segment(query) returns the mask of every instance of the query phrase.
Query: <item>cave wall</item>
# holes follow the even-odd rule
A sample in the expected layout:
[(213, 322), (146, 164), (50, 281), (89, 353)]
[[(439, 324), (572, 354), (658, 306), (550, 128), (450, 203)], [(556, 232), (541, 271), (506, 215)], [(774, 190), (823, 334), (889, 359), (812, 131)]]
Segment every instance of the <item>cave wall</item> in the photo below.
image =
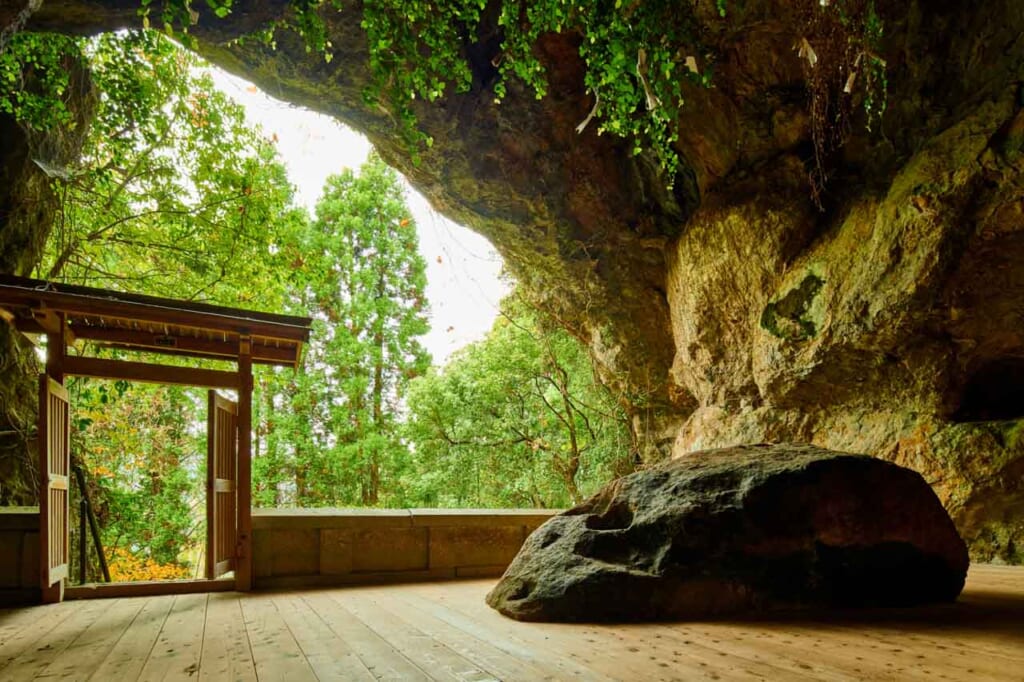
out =
[[(39, 260), (48, 235), (59, 212), (59, 201), (53, 189), (50, 174), (72, 167), (78, 159), (95, 106), (95, 95), (85, 66), (78, 54), (68, 54), (64, 63), (71, 77), (65, 103), (72, 115), (69, 124), (47, 132), (36, 131), (19, 123), (11, 116), (0, 112), (0, 272), (28, 277)], [(0, 324), (0, 507), (37, 504), (38, 485), (36, 461), (36, 423), (38, 411), (38, 364), (34, 346), (6, 324)], [(27, 74), (26, 87), (33, 87), (32, 74)], [(7, 25), (0, 14), (0, 30)]]
[[(870, 453), (919, 469), (937, 491), (979, 559), (1024, 560), (1024, 453), (1020, 378), (1024, 361), (1024, 212), (1020, 153), (1024, 145), (1021, 84), (1024, 79), (1024, 5), (1014, 0), (877, 1), (886, 26), (888, 110), (872, 130), (855, 116), (843, 149), (825, 160), (831, 179), (816, 203), (807, 177), (816, 170), (804, 66), (793, 47), (802, 25), (796, 2), (761, 0), (731, 3), (728, 20), (719, 21), (714, 2), (698, 0), (694, 10), (717, 57), (713, 88), (689, 90), (677, 145), (684, 167), (670, 192), (647, 156), (630, 156), (628, 145), (589, 126), (581, 135), (574, 130), (594, 105), (584, 88), (575, 35), (547, 35), (536, 48), (549, 71), (549, 96), (539, 101), (513, 81), (504, 102), (494, 103), (489, 61), (499, 47), (487, 40), (468, 46), (477, 76), (471, 91), (416, 105), (420, 128), (435, 140), (415, 164), (388, 109), (362, 99), (369, 76), (358, 2), (324, 12), (335, 57), (328, 63), (293, 35), (279, 34), (276, 49), (230, 41), (286, 10), (280, 0), (236, 9), (225, 22), (203, 14), (192, 32), (205, 56), (274, 96), (327, 113), (362, 131), (442, 212), (488, 236), (537, 303), (590, 346), (600, 371), (630, 409), (645, 458), (684, 455), (699, 448), (765, 441), (810, 441), (830, 448)], [(33, 19), (33, 28), (85, 32), (136, 24), (135, 3), (49, 0)]]

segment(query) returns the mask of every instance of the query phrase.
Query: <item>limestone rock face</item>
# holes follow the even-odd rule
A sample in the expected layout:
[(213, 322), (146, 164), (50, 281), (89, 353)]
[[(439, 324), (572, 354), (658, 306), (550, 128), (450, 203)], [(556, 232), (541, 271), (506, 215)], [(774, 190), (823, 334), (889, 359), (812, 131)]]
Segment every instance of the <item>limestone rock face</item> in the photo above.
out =
[(804, 445), (762, 445), (703, 451), (618, 480), (579, 506), (551, 519), (532, 534), (486, 601), (503, 614), (520, 620), (573, 621), (698, 618), (745, 610), (821, 606), (905, 606), (956, 600), (963, 586), (968, 566), (967, 548), (938, 499), (918, 473), (871, 457), (846, 454)]

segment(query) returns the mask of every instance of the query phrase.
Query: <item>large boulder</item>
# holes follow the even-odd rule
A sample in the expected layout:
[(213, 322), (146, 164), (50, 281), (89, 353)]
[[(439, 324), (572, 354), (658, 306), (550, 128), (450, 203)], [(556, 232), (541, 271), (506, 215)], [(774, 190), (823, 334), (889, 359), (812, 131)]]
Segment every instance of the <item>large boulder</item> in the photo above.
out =
[(935, 494), (918, 473), (872, 457), (840, 453), (806, 445), (754, 445), (704, 451), (619, 479), (579, 506), (551, 519), (530, 536), (496, 587), (487, 595), (487, 603), (512, 619), (542, 621), (689, 619), (754, 609), (849, 606), (906, 606), (955, 600), (962, 590), (969, 562), (966, 546)]

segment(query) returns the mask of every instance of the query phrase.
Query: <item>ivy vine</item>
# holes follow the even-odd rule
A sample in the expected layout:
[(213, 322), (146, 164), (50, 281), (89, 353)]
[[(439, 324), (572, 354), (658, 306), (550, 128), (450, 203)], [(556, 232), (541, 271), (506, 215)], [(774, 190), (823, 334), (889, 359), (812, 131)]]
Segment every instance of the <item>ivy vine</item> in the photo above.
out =
[[(583, 82), (595, 105), (577, 129), (580, 133), (593, 122), (599, 132), (630, 139), (634, 155), (648, 150), (655, 155), (670, 187), (678, 170), (678, 122), (687, 84), (711, 87), (716, 57), (693, 10), (671, 0), (502, 0), (496, 21), (501, 50), (492, 61), (500, 76), (493, 85), (496, 102), (505, 99), (511, 78), (519, 79), (541, 99), (547, 94), (546, 74), (534, 48), (546, 33), (571, 33), (579, 36), (579, 54), (586, 68)], [(441, 3), (423, 3), (416, 0), (365, 0), (362, 25), (367, 34), (374, 85), (366, 94), (369, 102), (385, 99), (398, 114), (406, 140), (415, 145), (429, 144), (429, 138), (417, 130), (412, 104), (417, 99), (433, 101), (451, 89), (465, 92), (474, 83), (466, 52), (486, 29), (488, 6), (487, 0), (451, 0)], [(844, 143), (850, 124), (850, 103), (854, 92), (860, 92), (869, 128), (884, 112), (886, 101), (885, 61), (879, 56), (884, 27), (872, 0), (799, 0), (795, 15), (801, 18), (793, 28), (795, 46), (805, 63), (816, 157), (810, 179), (816, 200), (827, 179), (825, 157)], [(729, 0), (714, 0), (721, 22), (728, 21)]]
[(19, 32), (11, 36), (5, 50), (0, 55), (0, 111), (9, 115), (27, 129), (41, 132), (71, 125), (74, 119), (66, 101), (70, 85), (68, 64), (79, 52), (76, 40), (65, 36)]
[[(698, 22), (695, 11), (672, 0), (505, 0), (451, 0), (429, 3), (418, 0), (364, 0), (362, 26), (366, 33), (373, 84), (364, 94), (368, 104), (383, 104), (395, 114), (415, 162), (433, 140), (419, 129), (413, 107), (417, 99), (431, 102), (451, 92), (465, 92), (473, 86), (474, 74), (467, 55), (484, 35), (495, 38), (499, 49), (491, 61), (497, 77), (490, 86), (498, 103), (508, 96), (508, 84), (515, 78), (541, 99), (547, 94), (546, 72), (535, 50), (545, 34), (568, 33), (579, 37), (579, 54), (585, 66), (584, 86), (593, 100), (593, 109), (577, 128), (581, 132), (592, 124), (599, 134), (606, 133), (630, 140), (633, 154), (649, 151), (656, 157), (670, 186), (678, 170), (678, 121), (687, 85), (712, 86), (715, 52), (709, 45), (707, 17)], [(886, 104), (885, 61), (879, 56), (884, 27), (872, 0), (796, 0), (795, 7), (794, 46), (805, 65), (816, 154), (811, 180), (816, 195), (829, 179), (824, 158), (841, 145), (848, 135), (852, 95), (858, 91), (870, 127), (884, 112)], [(294, 30), (305, 39), (308, 51), (330, 61), (332, 48), (323, 16), (326, 8), (340, 9), (342, 0), (292, 0), (286, 17), (263, 28), (255, 37), (273, 46), (278, 30)], [(192, 0), (141, 0), (139, 12), (146, 24), (155, 16), (166, 30), (190, 46), (189, 28), (199, 19)], [(19, 88), (9, 88), (0, 108), (9, 112), (15, 107), (40, 122), (48, 115), (65, 116), (59, 107), (47, 115), (43, 102), (33, 102), (31, 93), (10, 94)], [(7, 52), (0, 61), (0, 82), (9, 86), (34, 65), (12, 63)], [(234, 0), (203, 0), (217, 17), (230, 15)], [(729, 0), (714, 0), (720, 22), (728, 22)], [(58, 92), (67, 84), (53, 83), (41, 91)], [(36, 52), (38, 59), (52, 59), (55, 55)]]

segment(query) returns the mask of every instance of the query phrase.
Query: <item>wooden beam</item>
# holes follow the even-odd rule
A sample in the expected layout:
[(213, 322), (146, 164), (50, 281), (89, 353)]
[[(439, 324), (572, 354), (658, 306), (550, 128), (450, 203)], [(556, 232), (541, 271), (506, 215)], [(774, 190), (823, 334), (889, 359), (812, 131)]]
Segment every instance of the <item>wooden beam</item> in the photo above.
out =
[(68, 375), (110, 379), (119, 379), (150, 383), (179, 385), (237, 390), (239, 386), (239, 377), (236, 373), (226, 371), (173, 366), (74, 356), (66, 356), (64, 360), (64, 373)]
[(239, 342), (238, 365), (238, 456), (237, 479), (238, 539), (238, 550), (235, 574), (237, 591), (248, 591), (252, 589), (253, 583), (254, 562), (252, 547), (252, 510), (251, 506), (252, 490), (251, 462), (252, 452), (251, 434), (252, 430), (252, 403), (253, 385), (251, 347), (251, 339), (243, 336)]
[(305, 341), (309, 335), (308, 323), (302, 324), (303, 318), (281, 317), (287, 320), (282, 322), (267, 320), (272, 315), (239, 310), (223, 309), (196, 305), (188, 307), (186, 302), (164, 300), (154, 303), (102, 298), (95, 295), (86, 295), (15, 286), (1, 286), (0, 301), (9, 306), (28, 307), (33, 309), (48, 308), (64, 312), (71, 316), (79, 315), (170, 324), (220, 332), (231, 332), (271, 338)]
[(230, 578), (214, 580), (171, 580), (141, 581), (126, 583), (93, 584), (80, 586), (69, 586), (65, 592), (65, 598), (70, 600), (83, 599), (135, 597), (174, 595), (230, 591), (234, 589), (234, 582)]
[[(138, 350), (150, 350), (159, 354), (199, 357), (215, 357), (236, 360), (238, 356), (238, 342), (232, 340), (224, 341), (173, 335), (167, 335), (124, 329), (76, 325), (75, 332), (78, 339), (97, 341), (114, 347)], [(252, 358), (255, 363), (287, 365), (294, 363), (301, 344), (286, 341), (288, 345), (277, 347), (252, 344)]]
[(59, 384), (64, 385), (65, 369), (65, 361), (67, 357), (67, 351), (69, 331), (63, 314), (55, 314), (56, 322), (53, 326), (53, 331), (47, 331), (46, 364), (46, 374)]

